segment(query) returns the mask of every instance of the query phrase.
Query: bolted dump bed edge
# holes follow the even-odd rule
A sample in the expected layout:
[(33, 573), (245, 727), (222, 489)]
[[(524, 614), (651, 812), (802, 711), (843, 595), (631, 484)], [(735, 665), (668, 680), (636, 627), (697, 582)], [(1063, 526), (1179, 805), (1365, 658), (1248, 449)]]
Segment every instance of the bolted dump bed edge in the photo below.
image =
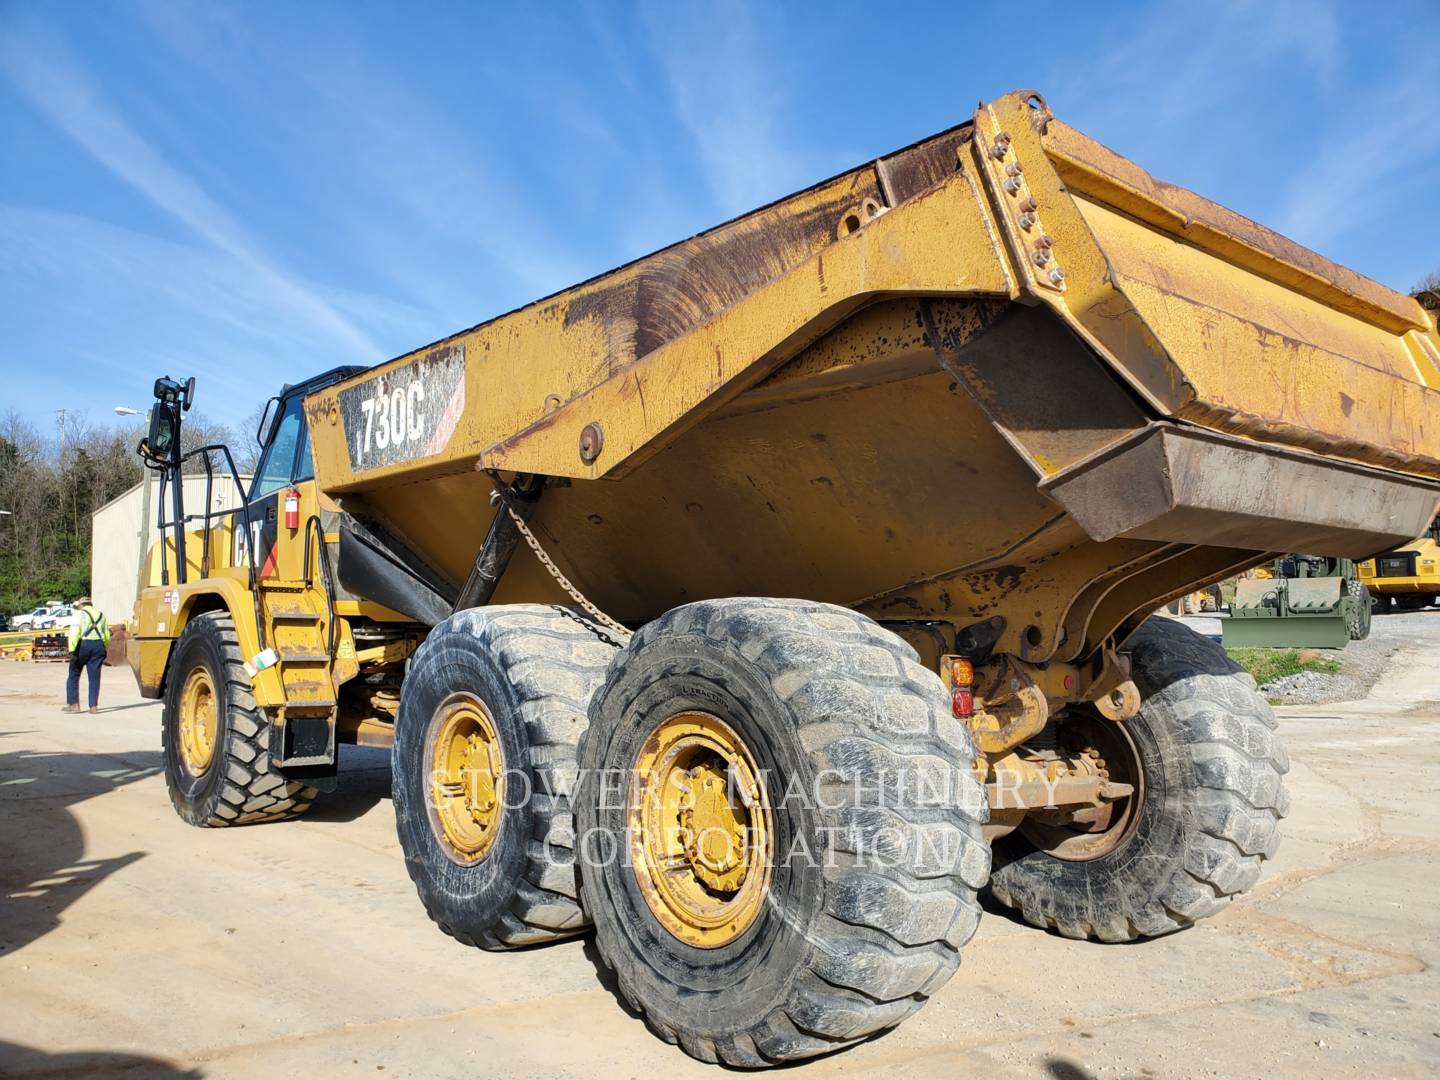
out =
[[(1440, 334), (1420, 305), (1188, 191), (1158, 182), (1141, 169), (1053, 118), (1039, 95), (1021, 91), (980, 107), (973, 120), (561, 293), (389, 362), (307, 399), (319, 483), (332, 496), (481, 468), (577, 478), (621, 477), (679, 434), (733, 400), (857, 312), (886, 298), (991, 299), (1048, 309), (1130, 388), (1151, 421), (1165, 420), (1417, 477), (1440, 478)], [(1042, 482), (1067, 463), (1027, 457)]]

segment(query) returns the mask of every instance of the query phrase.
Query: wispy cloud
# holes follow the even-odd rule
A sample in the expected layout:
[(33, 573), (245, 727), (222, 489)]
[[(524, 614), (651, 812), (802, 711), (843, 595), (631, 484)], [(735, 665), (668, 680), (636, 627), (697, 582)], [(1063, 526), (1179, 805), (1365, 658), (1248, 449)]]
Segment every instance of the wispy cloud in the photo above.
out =
[[(509, 119), (547, 108), (549, 124), (613, 157), (618, 149), (611, 131), (566, 70), (539, 67), (531, 56), (478, 53), (472, 72), (473, 110), (458, 124), (392, 55), (374, 50), (362, 27), (336, 24), (322, 48), (277, 36), (235, 9), (220, 4), (175, 6), (149, 3), (142, 8), (148, 24), (161, 34), (180, 60), (205, 73), (218, 50), (244, 61), (246, 78), (225, 77), (227, 89), (246, 100), (271, 133), (280, 136), (292, 162), (320, 157), (344, 162), (345, 184), (337, 193), (350, 205), (372, 208), (369, 214), (345, 216), (334, 227), (400, 289), (443, 314), (437, 324), (444, 333), (565, 286), (596, 271), (537, 198), (534, 175), (520, 178), (514, 137), (506, 151), (485, 136), (497, 117)], [(486, 267), (489, 289), (475, 289), (479, 266)], [(294, 109), (276, 109), (280, 101), (296, 103)]]
[(1069, 120), (1080, 119), (1087, 130), (1126, 132), (1135, 155), (1144, 158), (1143, 144), (1170, 139), (1176, 129), (1231, 107), (1264, 115), (1264, 94), (1278, 74), (1323, 88), (1333, 84), (1343, 63), (1343, 37), (1335, 0), (1223, 0), (1199, 5), (1183, 0), (1171, 0), (1124, 16), (1124, 30), (1109, 49), (1085, 60), (1064, 52), (1063, 72), (1051, 82)]
[(234, 260), (267, 287), (272, 304), (302, 314), (354, 358), (366, 362), (381, 358), (381, 351), (369, 337), (320, 296), (269, 258), (260, 244), (187, 174), (167, 161), (106, 101), (103, 93), (57, 35), (12, 24), (0, 39), (0, 67), (32, 105), (94, 158), (165, 212)]
[[(1416, 46), (1440, 28), (1434, 3), (1394, 0), (1383, 15), (1329, 0), (1227, 0), (1199, 6), (1174, 0), (1125, 18), (1112, 46), (1092, 57), (1065, 51), (1056, 61), (1051, 102), (1065, 119), (1168, 180), (1189, 186), (1328, 256), (1403, 289), (1436, 260), (1432, 251), (1377, 240), (1376, 223), (1403, 230), (1407, 214), (1424, 214), (1440, 161), (1440, 127), (1434, 119), (1440, 76), (1433, 52)], [(1123, 18), (1101, 10), (1120, 27)]]
[[(206, 245), (165, 240), (75, 214), (0, 204), (0, 288), (9, 320), (24, 312), (25, 343), (0, 342), (0, 368), (27, 374), (6, 392), (40, 410), (52, 403), (85, 404), (102, 413), (115, 403), (133, 405), (147, 394), (150, 380), (159, 373), (199, 377), (204, 412), (227, 422), (239, 419), (282, 383), (318, 368), (317, 358), (333, 354), (334, 337), (303, 311), (276, 306), (271, 285), (244, 264)], [(368, 295), (326, 292), (324, 301), (338, 309), (363, 310), (371, 323), (416, 341), (423, 318), (412, 310)]]
[(647, 2), (641, 9), (651, 48), (664, 71), (678, 119), (692, 137), (704, 167), (707, 184), (720, 210), (727, 215), (742, 212), (785, 194), (823, 174), (779, 127), (778, 119), (793, 115), (779, 73), (784, 69), (757, 31), (751, 9), (740, 0), (697, 7)]
[[(1387, 229), (1403, 232), (1412, 214), (1433, 214), (1433, 191), (1424, 189), (1429, 179), (1416, 180), (1416, 166), (1440, 153), (1440, 128), (1435, 119), (1435, 95), (1440, 89), (1440, 76), (1432, 73), (1388, 80), (1326, 118), (1335, 136), (1325, 140), (1308, 160), (1302, 163), (1278, 200), (1276, 228), (1312, 247), (1324, 250), (1343, 237), (1385, 221)], [(1440, 257), (1432, 251), (1416, 252), (1410, 267), (1434, 264)], [(1397, 285), (1407, 289), (1408, 278)], [(1407, 268), (1408, 273), (1424, 272)]]

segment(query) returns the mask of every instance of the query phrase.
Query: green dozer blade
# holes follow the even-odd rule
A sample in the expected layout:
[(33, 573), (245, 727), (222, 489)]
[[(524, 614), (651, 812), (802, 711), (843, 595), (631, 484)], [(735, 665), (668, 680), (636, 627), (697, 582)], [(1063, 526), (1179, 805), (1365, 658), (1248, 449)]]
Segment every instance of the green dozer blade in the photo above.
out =
[(1222, 641), (1225, 647), (1318, 648), (1341, 649), (1349, 643), (1349, 629), (1344, 615), (1338, 612), (1322, 615), (1291, 615), (1284, 617), (1231, 617), (1222, 622)]

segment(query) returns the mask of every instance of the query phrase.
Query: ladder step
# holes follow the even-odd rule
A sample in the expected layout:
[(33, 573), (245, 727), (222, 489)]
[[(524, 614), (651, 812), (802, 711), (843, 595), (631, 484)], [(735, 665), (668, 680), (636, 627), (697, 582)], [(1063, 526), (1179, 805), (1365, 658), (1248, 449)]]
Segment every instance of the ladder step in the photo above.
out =
[(318, 613), (306, 611), (272, 611), (269, 613), (271, 620), (279, 622), (283, 621), (294, 622), (318, 622), (323, 617)]
[(285, 706), (287, 713), (294, 710), (317, 709), (333, 709), (337, 703), (334, 699), (291, 699), (286, 701)]
[(328, 653), (320, 652), (315, 653), (303, 652), (278, 652), (277, 654), (281, 662), (320, 663), (328, 663), (331, 658)]

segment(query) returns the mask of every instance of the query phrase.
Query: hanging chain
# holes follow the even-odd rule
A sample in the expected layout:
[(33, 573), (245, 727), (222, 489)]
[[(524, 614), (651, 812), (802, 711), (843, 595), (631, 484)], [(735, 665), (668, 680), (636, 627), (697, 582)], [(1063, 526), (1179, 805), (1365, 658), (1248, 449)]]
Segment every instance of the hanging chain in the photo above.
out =
[(517, 529), (544, 568), (576, 603), (598, 623), (612, 632), (623, 641), (632, 637), (632, 631), (606, 614), (584, 596), (569, 580), (550, 557), (522, 518), (513, 507), (504, 491), (498, 489), (491, 495), (491, 502), (498, 505), (506, 512)]

